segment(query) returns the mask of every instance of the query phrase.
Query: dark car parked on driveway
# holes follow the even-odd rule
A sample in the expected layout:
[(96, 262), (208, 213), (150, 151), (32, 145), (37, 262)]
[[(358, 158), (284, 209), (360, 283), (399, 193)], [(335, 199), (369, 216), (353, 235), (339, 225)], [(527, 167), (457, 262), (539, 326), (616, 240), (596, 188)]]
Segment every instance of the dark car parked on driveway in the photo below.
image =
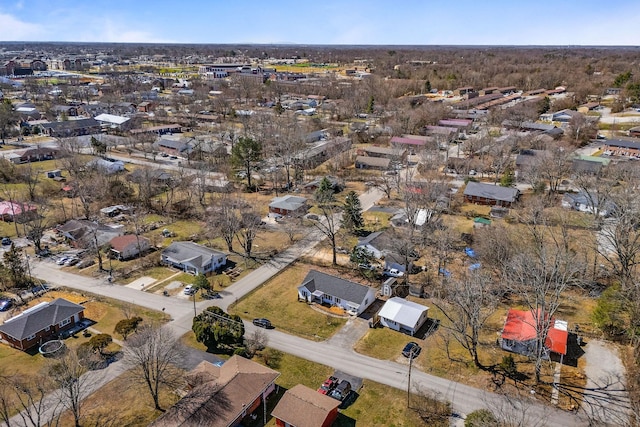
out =
[(257, 319), (253, 319), (253, 325), (267, 329), (273, 328), (272, 327), (271, 323), (268, 319), (264, 318), (255, 318)]
[(403, 356), (413, 359), (419, 355), (421, 351), (421, 347), (415, 342), (410, 342), (403, 348), (402, 352)]
[(343, 380), (342, 380), (330, 394), (330, 397), (341, 401), (346, 398), (346, 397), (349, 393), (351, 390), (351, 385), (349, 381)]
[(10, 309), (13, 305), (13, 301), (11, 299), (5, 298), (1, 298), (0, 301), (0, 311), (6, 311)]

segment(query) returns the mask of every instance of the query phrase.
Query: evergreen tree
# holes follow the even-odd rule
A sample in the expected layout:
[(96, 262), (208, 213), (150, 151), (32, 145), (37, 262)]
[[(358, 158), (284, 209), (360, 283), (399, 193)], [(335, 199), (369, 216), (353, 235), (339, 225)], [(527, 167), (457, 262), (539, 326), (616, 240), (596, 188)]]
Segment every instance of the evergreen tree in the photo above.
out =
[(372, 94), (370, 97), (366, 108), (366, 112), (370, 114), (374, 112), (375, 104), (375, 100)]
[(342, 219), (342, 226), (351, 232), (357, 231), (363, 228), (364, 222), (362, 215), (362, 208), (357, 193), (354, 191), (350, 191), (345, 198), (344, 207), (343, 205), (344, 211)]
[(243, 344), (244, 326), (240, 317), (236, 315), (231, 315), (225, 312), (219, 307), (213, 306), (209, 307), (200, 314), (194, 317), (193, 322), (192, 329), (195, 334), (197, 341), (206, 345), (209, 350), (218, 350), (224, 346), (231, 347)]
[(259, 142), (247, 137), (242, 137), (232, 146), (231, 158), (232, 164), (243, 167), (246, 173), (248, 181), (248, 188), (252, 188), (251, 177), (252, 166), (261, 160), (262, 156), (262, 146)]
[(27, 277), (26, 270), (26, 266), (21, 247), (17, 247), (12, 243), (10, 249), (4, 253), (3, 258), (4, 262), (9, 274), (11, 283), (14, 288), (21, 289), (26, 289), (31, 285), (31, 281), (29, 277)]

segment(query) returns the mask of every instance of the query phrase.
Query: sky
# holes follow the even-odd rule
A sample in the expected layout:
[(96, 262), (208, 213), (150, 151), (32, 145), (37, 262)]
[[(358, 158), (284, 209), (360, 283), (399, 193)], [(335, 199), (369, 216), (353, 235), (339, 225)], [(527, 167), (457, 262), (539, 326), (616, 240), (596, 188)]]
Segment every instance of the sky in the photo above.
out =
[(0, 41), (135, 42), (158, 43), (253, 44), (281, 44), (448, 45), (615, 45), (640, 46), (640, 0), (412, 0), (193, 0), (88, 0), (72, 1), (30, 0), (0, 0)]

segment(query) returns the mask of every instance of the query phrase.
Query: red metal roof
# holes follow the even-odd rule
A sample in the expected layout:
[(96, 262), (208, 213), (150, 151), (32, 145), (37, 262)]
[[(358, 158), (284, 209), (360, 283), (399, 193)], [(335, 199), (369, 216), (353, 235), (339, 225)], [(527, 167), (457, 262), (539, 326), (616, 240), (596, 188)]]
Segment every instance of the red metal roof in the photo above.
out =
[[(532, 312), (513, 309), (510, 309), (508, 313), (502, 334), (502, 338), (515, 341), (528, 341), (536, 338), (536, 330), (535, 326), (536, 322)], [(545, 346), (551, 351), (559, 354), (566, 355), (567, 347), (568, 331), (564, 329), (555, 328), (555, 319), (552, 318), (551, 327), (547, 335)]]

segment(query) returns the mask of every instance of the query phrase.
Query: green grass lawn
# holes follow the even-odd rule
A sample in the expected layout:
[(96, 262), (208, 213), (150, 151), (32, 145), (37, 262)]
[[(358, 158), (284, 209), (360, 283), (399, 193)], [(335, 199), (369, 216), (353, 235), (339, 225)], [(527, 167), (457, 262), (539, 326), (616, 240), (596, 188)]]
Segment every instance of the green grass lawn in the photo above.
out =
[(231, 307), (230, 312), (246, 319), (265, 317), (269, 319), (275, 327), (289, 333), (307, 338), (322, 340), (327, 339), (346, 323), (346, 319), (331, 317), (314, 310), (305, 303), (297, 301), (297, 288), (311, 267), (306, 265), (296, 264), (277, 275), (265, 284)]

